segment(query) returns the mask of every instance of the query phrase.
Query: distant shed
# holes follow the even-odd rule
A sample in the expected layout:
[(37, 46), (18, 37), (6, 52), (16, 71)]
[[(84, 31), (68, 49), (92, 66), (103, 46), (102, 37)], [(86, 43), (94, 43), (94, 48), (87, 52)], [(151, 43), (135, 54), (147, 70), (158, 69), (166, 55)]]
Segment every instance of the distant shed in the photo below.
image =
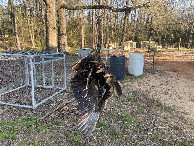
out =
[(129, 41), (127, 41), (123, 43), (124, 50), (129, 51), (134, 51), (132, 50), (136, 49), (136, 43), (138, 42)]

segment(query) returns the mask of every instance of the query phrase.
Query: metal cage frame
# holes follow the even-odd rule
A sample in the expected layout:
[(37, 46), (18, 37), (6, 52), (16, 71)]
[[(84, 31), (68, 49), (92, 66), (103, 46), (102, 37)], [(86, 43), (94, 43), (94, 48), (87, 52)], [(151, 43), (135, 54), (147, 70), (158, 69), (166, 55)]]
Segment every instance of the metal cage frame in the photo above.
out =
[[(34, 109), (41, 104), (45, 102), (53, 97), (66, 89), (66, 70), (65, 59), (65, 55), (66, 54), (58, 52), (60, 53), (45, 54), (37, 55), (30, 55), (16, 54), (0, 53), (0, 62), (2, 58), (3, 59), (10, 59), (12, 58), (17, 59), (18, 57), (22, 57), (24, 58), (25, 66), (25, 85), (22, 85), (18, 87), (7, 91), (2, 93), (0, 93), (0, 104), (15, 106), (20, 107), (30, 108)], [(5, 102), (1, 101), (3, 95), (10, 93), (16, 90), (18, 90), (27, 86), (31, 87), (31, 97), (32, 105), (14, 104), (16, 103)], [(64, 72), (62, 71), (64, 74), (64, 82), (63, 87), (55, 87), (55, 81), (54, 83), (55, 77), (54, 79), (55, 74), (54, 71), (54, 67), (53, 63), (56, 61), (60, 61), (58, 60), (64, 60)], [(59, 90), (45, 99), (38, 103), (37, 104), (35, 100), (34, 93), (35, 87), (49, 88), (53, 88)], [(46, 62), (51, 62), (52, 64), (52, 84), (51, 86), (47, 86), (45, 83), (44, 66)], [(36, 65), (39, 64), (43, 66), (43, 71), (42, 75), (43, 81), (43, 85), (40, 85), (36, 83), (36, 69), (35, 65)], [(37, 61), (36, 62), (35, 57), (40, 57), (42, 60)], [(62, 57), (58, 57), (59, 56), (63, 56)], [(58, 56), (57, 57), (53, 57), (56, 56)], [(30, 68), (30, 69), (28, 68), (29, 66)]]

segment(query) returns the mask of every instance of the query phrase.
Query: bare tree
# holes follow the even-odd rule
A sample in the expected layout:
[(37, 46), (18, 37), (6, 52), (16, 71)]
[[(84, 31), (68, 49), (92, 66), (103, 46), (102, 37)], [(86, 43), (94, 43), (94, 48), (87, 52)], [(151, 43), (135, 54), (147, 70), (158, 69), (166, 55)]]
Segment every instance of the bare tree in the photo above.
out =
[(18, 33), (17, 25), (17, 21), (15, 15), (14, 7), (13, 0), (9, 0), (8, 3), (9, 1), (9, 8), (12, 21), (13, 25), (14, 32), (16, 40), (17, 48), (19, 50), (21, 50), (20, 41)]
[(47, 19), (46, 23), (48, 31), (47, 29), (47, 33), (46, 36), (47, 38), (47, 50), (49, 50), (58, 51), (57, 44), (57, 32), (56, 17), (56, 4), (54, 0), (44, 0), (44, 1), (46, 5), (46, 9)]
[[(31, 1), (27, 1), (26, 4), (24, 0), (23, 2), (24, 6), (26, 7), (25, 12), (25, 16), (27, 21), (28, 27), (28, 28), (30, 35), (32, 46), (32, 48), (35, 48), (35, 38), (34, 34), (35, 36), (34, 32), (35, 28), (34, 30), (34, 18), (30, 13), (31, 17), (29, 17), (29, 14), (27, 13), (29, 13), (27, 8), (29, 7), (30, 10), (31, 8)], [(35, 14), (35, 10), (34, 8), (34, 12)]]
[[(59, 37), (58, 35), (59, 41), (59, 50), (64, 52), (68, 51), (67, 35), (66, 28), (66, 13), (65, 9), (60, 9), (59, 8), (58, 13), (59, 18), (58, 16), (59, 25), (59, 29), (58, 27), (59, 31), (58, 29), (59, 35), (58, 33)], [(57, 0), (57, 4), (61, 3), (60, 2), (60, 0)]]
[[(79, 19), (81, 20), (79, 20), (81, 35), (81, 48), (83, 49), (85, 46), (85, 29), (84, 16), (83, 11), (81, 8), (79, 11)], [(79, 5), (82, 6), (83, 4), (83, 0), (79, 0)]]

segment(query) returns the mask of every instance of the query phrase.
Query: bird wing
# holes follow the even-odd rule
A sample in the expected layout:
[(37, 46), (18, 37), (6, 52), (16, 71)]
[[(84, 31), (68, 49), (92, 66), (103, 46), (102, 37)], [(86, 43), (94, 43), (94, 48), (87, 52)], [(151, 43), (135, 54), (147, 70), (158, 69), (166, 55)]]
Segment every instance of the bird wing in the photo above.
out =
[(78, 109), (80, 112), (80, 118), (78, 122), (78, 129), (85, 135), (89, 135), (94, 129), (97, 122), (99, 118), (100, 112), (98, 111), (96, 111), (97, 106), (98, 106), (96, 101), (98, 97), (98, 92), (92, 84), (93, 83), (89, 83), (88, 88), (86, 91), (85, 89), (87, 82), (87, 78), (83, 76), (81, 79), (79, 75), (75, 75), (74, 78), (71, 79), (71, 87), (73, 91), (74, 95), (77, 100), (78, 104)]
[(101, 113), (105, 107), (108, 100), (111, 96), (115, 87), (119, 94), (123, 93), (122, 92), (120, 86), (113, 75), (108, 75), (110, 74), (106, 68), (105, 69), (104, 64), (93, 55), (89, 55), (89, 56), (77, 62), (77, 64), (73, 65), (73, 68), (76, 72), (75, 76), (71, 79), (71, 88), (78, 103), (78, 109), (80, 112), (80, 118), (78, 122), (78, 129), (85, 135), (90, 135), (94, 129)]

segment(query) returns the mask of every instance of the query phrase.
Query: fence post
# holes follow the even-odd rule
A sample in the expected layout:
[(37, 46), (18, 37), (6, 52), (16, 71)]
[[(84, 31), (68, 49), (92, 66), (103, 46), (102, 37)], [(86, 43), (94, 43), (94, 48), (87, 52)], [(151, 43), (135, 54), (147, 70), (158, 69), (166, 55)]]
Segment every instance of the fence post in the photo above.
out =
[(54, 87), (54, 64), (52, 60), (52, 87)]
[(32, 90), (31, 88), (32, 102), (32, 106), (34, 110), (36, 107), (36, 105), (34, 95), (34, 77), (33, 70), (34, 66), (31, 55), (30, 58), (30, 70), (31, 80)]
[[(33, 64), (34, 70), (33, 69), (34, 73), (34, 83), (35, 87), (37, 85), (37, 81), (36, 78), (37, 80), (36, 73), (36, 66), (37, 65)], [(35, 57), (34, 60), (33, 62), (35, 62)]]
[(155, 57), (156, 49), (154, 49), (153, 60), (153, 70), (155, 70)]
[(65, 54), (63, 52), (64, 58), (64, 87), (66, 90), (66, 69), (65, 58)]
[(43, 61), (42, 65), (42, 69), (43, 69), (42, 73), (43, 79), (43, 86), (45, 89), (45, 69), (44, 62), (44, 58), (42, 58), (42, 63)]
[(29, 86), (29, 78), (28, 65), (28, 59), (29, 58), (25, 57), (25, 69), (26, 81), (26, 85)]

